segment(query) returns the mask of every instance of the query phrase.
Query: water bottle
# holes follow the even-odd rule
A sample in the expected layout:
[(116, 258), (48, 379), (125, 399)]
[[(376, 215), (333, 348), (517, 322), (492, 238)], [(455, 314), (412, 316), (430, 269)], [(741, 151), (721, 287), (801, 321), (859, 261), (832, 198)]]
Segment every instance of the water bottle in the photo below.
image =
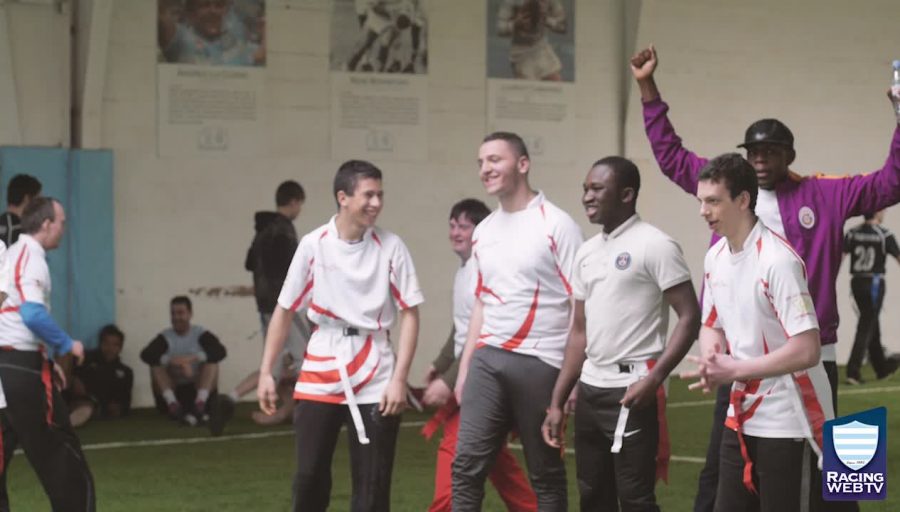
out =
[(895, 113), (898, 123), (900, 123), (900, 60), (893, 60), (893, 76), (891, 90), (891, 94)]

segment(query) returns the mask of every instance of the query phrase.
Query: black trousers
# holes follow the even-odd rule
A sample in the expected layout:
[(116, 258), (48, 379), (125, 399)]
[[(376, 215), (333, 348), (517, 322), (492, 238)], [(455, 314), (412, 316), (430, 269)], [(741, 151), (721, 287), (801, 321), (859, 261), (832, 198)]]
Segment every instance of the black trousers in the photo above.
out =
[(21, 447), (34, 470), (49, 499), (53, 512), (95, 511), (95, 492), (93, 480), (79, 442), (69, 421), (69, 412), (59, 391), (50, 383), (50, 365), (39, 352), (14, 351), (2, 350), (0, 354), (0, 377), (8, 406), (0, 411), (0, 418), (2, 422), (3, 470), (0, 476), (0, 511), (9, 512), (9, 500), (6, 477), (15, 449)]
[(859, 313), (859, 318), (854, 342), (847, 365), (847, 376), (858, 379), (860, 375), (860, 369), (864, 355), (868, 352), (869, 360), (873, 367), (877, 376), (882, 377), (888, 373), (884, 351), (881, 340), (879, 317), (885, 294), (885, 283), (883, 278), (875, 279), (871, 277), (852, 277), (851, 282), (851, 288)]
[[(729, 401), (731, 385), (719, 386), (716, 395), (716, 399), (705, 464), (699, 475), (697, 492), (694, 504), (694, 512), (713, 512), (718, 485), (719, 473), (720, 450)], [(836, 418), (838, 413), (837, 391), (838, 387), (838, 374), (836, 362), (830, 361), (822, 361), (830, 385)], [(831, 512), (854, 512), (859, 510), (857, 503), (852, 501), (844, 502), (825, 502), (823, 510)]]
[(346, 425), (350, 450), (352, 490), (350, 512), (386, 512), (390, 510), (390, 493), (393, 463), (401, 416), (382, 416), (378, 410), (378, 404), (359, 405), (369, 443), (363, 446), (359, 442), (349, 409), (346, 405), (300, 400), (294, 410), (294, 425), (296, 436), (296, 449), (297, 471), (294, 478), (292, 510), (296, 512), (325, 512), (328, 508), (332, 483), (331, 468), (333, 455), (341, 428)]
[(619, 453), (610, 453), (621, 406), (619, 402), (623, 397), (627, 388), (600, 388), (580, 383), (574, 423), (575, 448), (577, 477), (580, 496), (580, 509), (584, 512), (618, 511), (627, 512), (659, 512), (655, 495), (656, 463), (659, 429), (656, 399), (639, 409), (630, 409), (626, 425), (622, 448)]
[(568, 511), (565, 465), (559, 449), (547, 445), (543, 440), (541, 428), (559, 370), (535, 357), (487, 346), (474, 351), (466, 380), (460, 414), (460, 423), (456, 456), (452, 464), (452, 507), (454, 512), (469, 512), (481, 510), (484, 496), (484, 484), (499, 451), (511, 430), (516, 430), (523, 446), (530, 482), (537, 498), (538, 510), (542, 512)]
[(815, 488), (815, 456), (805, 440), (779, 439), (744, 436), (750, 458), (753, 462), (752, 479), (758, 494), (751, 493), (744, 485), (743, 478), (745, 463), (742, 457), (737, 432), (727, 428), (722, 437), (719, 478), (714, 512), (790, 512), (819, 511), (821, 504), (821, 483)]

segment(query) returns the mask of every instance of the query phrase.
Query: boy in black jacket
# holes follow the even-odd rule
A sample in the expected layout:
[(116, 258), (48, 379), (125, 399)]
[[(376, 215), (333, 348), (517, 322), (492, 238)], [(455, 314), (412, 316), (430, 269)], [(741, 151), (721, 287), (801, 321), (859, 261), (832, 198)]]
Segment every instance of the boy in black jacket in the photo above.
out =
[[(263, 340), (289, 267), (298, 244), (298, 239), (293, 222), (300, 214), (305, 200), (304, 188), (297, 181), (289, 180), (280, 184), (276, 192), (276, 211), (260, 211), (255, 213), (255, 235), (246, 257), (245, 269), (253, 273), (254, 291), (261, 324)], [(290, 419), (293, 411), (292, 387), (303, 356), (310, 333), (304, 314), (297, 314), (294, 319), (285, 349), (281, 356), (281, 362), (276, 367), (281, 371), (276, 377), (279, 381), (283, 405), (273, 417), (255, 412), (252, 418), (259, 424), (276, 424)], [(258, 379), (258, 370), (249, 375), (225, 397), (232, 403), (255, 389)]]

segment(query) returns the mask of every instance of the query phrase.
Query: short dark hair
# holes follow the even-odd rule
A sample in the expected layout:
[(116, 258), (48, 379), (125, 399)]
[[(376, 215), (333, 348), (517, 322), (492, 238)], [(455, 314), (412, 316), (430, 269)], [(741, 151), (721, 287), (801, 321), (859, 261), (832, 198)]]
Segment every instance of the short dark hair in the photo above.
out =
[(120, 342), (124, 343), (125, 337), (124, 333), (114, 324), (108, 324), (101, 328), (99, 333), (98, 340), (102, 340), (105, 336), (114, 336), (119, 338)]
[(481, 144), (497, 140), (502, 140), (508, 143), (512, 148), (517, 157), (523, 157), (530, 158), (525, 142), (523, 140), (518, 134), (510, 132), (497, 131), (486, 135)]
[(607, 156), (595, 162), (592, 167), (605, 166), (612, 170), (616, 180), (617, 185), (620, 190), (626, 188), (633, 188), (635, 195), (635, 204), (640, 189), (641, 181), (639, 171), (636, 165), (630, 160), (620, 156)]
[(718, 156), (707, 163), (700, 171), (698, 181), (710, 181), (714, 183), (723, 183), (729, 191), (731, 198), (734, 199), (743, 192), (748, 192), (750, 199), (749, 207), (751, 212), (755, 211), (758, 193), (758, 183), (756, 173), (752, 166), (744, 157), (737, 153), (727, 153)]
[(38, 196), (28, 203), (22, 214), (21, 222), (22, 232), (29, 234), (34, 234), (40, 231), (44, 221), (48, 220), (51, 222), (55, 222), (55, 213), (54, 204), (58, 203), (57, 199), (47, 196)]
[(32, 176), (25, 174), (17, 174), (9, 182), (7, 188), (7, 204), (17, 206), (22, 204), (26, 196), (35, 197), (40, 195), (42, 188), (41, 182)]
[(458, 219), (461, 215), (465, 214), (466, 218), (476, 225), (477, 225), (492, 212), (482, 201), (471, 198), (467, 198), (455, 203), (451, 209), (450, 215), (450, 219)]
[(276, 205), (279, 207), (288, 205), (292, 201), (297, 200), (301, 202), (304, 202), (306, 198), (305, 191), (299, 183), (293, 180), (288, 180), (281, 183), (276, 190)]
[(170, 302), (170, 307), (177, 304), (181, 304), (185, 306), (188, 310), (188, 311), (192, 312), (192, 303), (188, 296), (183, 295), (179, 295), (172, 298)]
[(338, 193), (341, 190), (350, 197), (354, 194), (357, 184), (360, 179), (371, 179), (382, 180), (382, 172), (373, 164), (367, 161), (359, 160), (349, 160), (341, 165), (335, 175), (333, 186), (333, 192), (336, 202)]

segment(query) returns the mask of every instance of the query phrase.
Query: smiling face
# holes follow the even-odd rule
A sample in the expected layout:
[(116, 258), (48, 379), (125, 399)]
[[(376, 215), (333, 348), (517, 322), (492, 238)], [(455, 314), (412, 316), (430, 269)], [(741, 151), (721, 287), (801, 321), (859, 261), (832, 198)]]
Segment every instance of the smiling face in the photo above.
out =
[(752, 214), (749, 210), (750, 198), (748, 192), (741, 192), (737, 197), (733, 198), (724, 182), (720, 181), (703, 180), (698, 183), (697, 197), (700, 202), (700, 214), (714, 232), (721, 236), (726, 237), (734, 233), (745, 215)]
[(187, 3), (188, 18), (195, 29), (200, 35), (207, 39), (215, 39), (222, 35), (224, 24), (224, 19), (229, 7), (229, 0), (191, 0)]
[(472, 248), (472, 237), (476, 224), (470, 220), (464, 211), (456, 218), (451, 218), (449, 222), (449, 238), (452, 249), (461, 259), (466, 260), (471, 256)]
[(342, 191), (338, 191), (337, 198), (341, 210), (341, 214), (346, 216), (353, 224), (367, 228), (374, 226), (383, 206), (383, 197), (382, 180), (370, 178), (359, 178), (356, 183), (353, 194), (349, 195)]
[(173, 329), (179, 334), (185, 334), (189, 329), (191, 324), (192, 312), (186, 304), (179, 302), (177, 302), (170, 305), (170, 318)]
[(478, 157), (479, 175), (486, 192), (490, 195), (500, 198), (512, 195), (522, 187), (527, 185), (527, 174), (530, 164), (528, 157), (518, 155), (510, 144), (503, 140), (492, 140), (481, 144)]
[(595, 224), (608, 224), (616, 215), (622, 204), (620, 193), (616, 180), (615, 172), (609, 167), (605, 165), (598, 165), (591, 169), (585, 179), (583, 186), (583, 192), (582, 203), (589, 221)]

